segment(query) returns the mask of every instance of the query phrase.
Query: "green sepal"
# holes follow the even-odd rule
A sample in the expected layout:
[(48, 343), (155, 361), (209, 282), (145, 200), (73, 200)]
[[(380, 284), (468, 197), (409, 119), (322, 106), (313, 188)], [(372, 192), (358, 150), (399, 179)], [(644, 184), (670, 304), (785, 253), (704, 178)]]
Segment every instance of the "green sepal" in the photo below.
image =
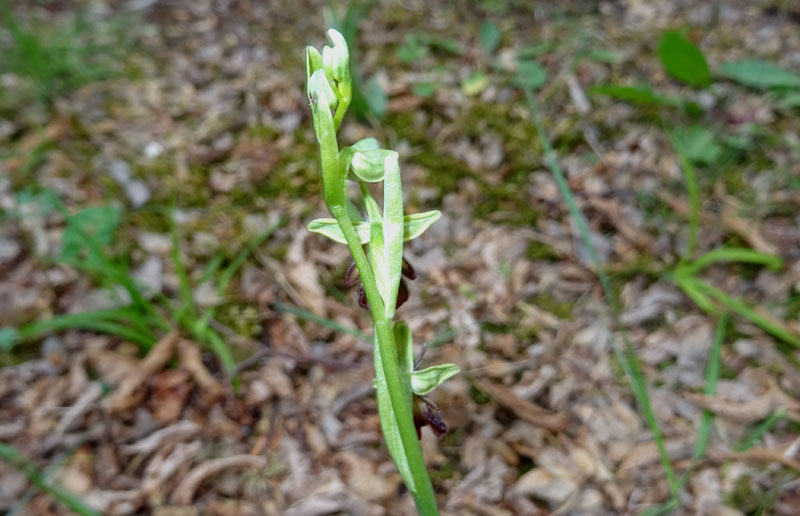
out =
[[(320, 234), (338, 243), (347, 244), (346, 239), (336, 219), (332, 218), (320, 218), (311, 221), (307, 226), (308, 231)], [(369, 224), (363, 222), (353, 224), (362, 244), (369, 242)]]
[[(437, 220), (441, 217), (441, 212), (434, 210), (428, 212), (406, 215), (404, 217), (403, 240), (408, 241), (418, 237)], [(343, 233), (337, 222), (334, 218), (321, 218), (310, 221), (307, 227), (309, 231), (323, 235), (338, 243), (346, 244), (347, 243)], [(365, 244), (369, 243), (370, 230), (370, 225), (366, 222), (353, 220), (353, 224), (359, 237), (361, 243)]]
[(460, 370), (458, 366), (454, 364), (448, 363), (446, 364), (441, 364), (429, 367), (425, 369), (411, 372), (410, 378), (412, 391), (417, 395), (425, 395), (431, 392), (445, 381), (457, 374)]
[(403, 237), (404, 241), (412, 240), (418, 237), (441, 217), (441, 212), (436, 210), (426, 212), (404, 215), (404, 233)]
[(321, 54), (315, 48), (311, 46), (306, 46), (306, 61), (307, 81), (315, 71), (323, 69), (323, 60)]

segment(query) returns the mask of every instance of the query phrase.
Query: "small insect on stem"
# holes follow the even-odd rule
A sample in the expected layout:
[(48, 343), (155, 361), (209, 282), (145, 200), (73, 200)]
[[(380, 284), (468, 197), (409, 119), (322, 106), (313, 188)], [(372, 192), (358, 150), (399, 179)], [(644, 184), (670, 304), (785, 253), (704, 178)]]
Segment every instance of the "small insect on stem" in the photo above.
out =
[(313, 108), (317, 104), (318, 100), (318, 93), (316, 92), (312, 92), (310, 98), (310, 100), (309, 105)]

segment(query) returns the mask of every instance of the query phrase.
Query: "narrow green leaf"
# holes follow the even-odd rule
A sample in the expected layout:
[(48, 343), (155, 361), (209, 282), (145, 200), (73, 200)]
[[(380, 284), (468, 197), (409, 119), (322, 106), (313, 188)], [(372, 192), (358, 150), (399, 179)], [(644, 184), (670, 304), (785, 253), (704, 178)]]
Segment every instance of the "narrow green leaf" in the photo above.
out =
[(458, 366), (450, 363), (446, 363), (432, 366), (422, 370), (411, 372), (411, 384), (413, 392), (418, 395), (425, 395), (431, 392), (445, 381), (457, 374), (460, 370)]
[(521, 48), (516, 57), (521, 60), (527, 59), (531, 59), (550, 52), (557, 48), (557, 44), (550, 42), (545, 42), (537, 44), (529, 45)]
[(555, 152), (546, 133), (533, 93), (530, 89), (525, 89), (525, 94), (546, 158), (558, 188), (566, 204), (571, 217), (586, 248), (594, 265), (617, 327), (622, 328), (621, 334), (625, 345), (624, 349), (619, 346), (615, 339), (611, 339), (613, 350), (623, 370), (628, 378), (635, 397), (641, 408), (656, 445), (670, 492), (675, 499), (679, 496), (679, 487), (667, 451), (664, 436), (657, 421), (647, 389), (647, 385), (642, 372), (634, 349), (620, 321), (620, 304), (592, 240), (587, 219), (577, 204), (565, 176), (558, 163)]
[(21, 338), (19, 332), (16, 328), (8, 327), (0, 328), (0, 352), (9, 352), (20, 342)]
[[(377, 331), (374, 338), (374, 359), (376, 394), (379, 410), (381, 427), (383, 435), (390, 453), (407, 487), (413, 492), (417, 489), (406, 452), (403, 444), (397, 421), (397, 416), (393, 408), (379, 347)], [(408, 399), (409, 406), (412, 400)]]
[(675, 107), (681, 103), (680, 99), (675, 99), (658, 94), (646, 85), (634, 86), (610, 85), (599, 85), (591, 87), (589, 91), (592, 93), (605, 95), (634, 104), (645, 105), (662, 105)]
[(619, 52), (613, 50), (607, 49), (597, 48), (593, 48), (588, 51), (587, 56), (590, 59), (596, 61), (610, 63), (617, 63), (622, 61), (623, 57)]
[(523, 61), (518, 64), (517, 71), (511, 80), (512, 85), (519, 88), (527, 88), (535, 90), (541, 87), (546, 83), (547, 77), (547, 73), (545, 69), (535, 61)]
[(691, 259), (694, 254), (696, 247), (696, 243), (699, 226), (700, 209), (699, 188), (695, 171), (692, 162), (689, 158), (685, 149), (686, 142), (682, 143), (679, 136), (669, 133), (671, 143), (679, 157), (682, 172), (685, 178), (690, 205), (689, 224), (689, 235), (687, 243), (687, 248), (683, 257), (684, 261)]
[(789, 88), (800, 87), (800, 74), (789, 71), (777, 65), (758, 59), (743, 59), (737, 61), (727, 62), (722, 65), (721, 72), (723, 76), (747, 86), (758, 88), (779, 88), (784, 87)]
[(15, 469), (27, 477), (30, 482), (42, 491), (48, 494), (76, 513), (82, 516), (100, 516), (101, 513), (88, 505), (77, 495), (51, 479), (46, 477), (42, 471), (34, 462), (11, 446), (0, 442), (0, 459), (4, 460)]
[[(721, 349), (725, 339), (729, 317), (728, 312), (723, 312), (719, 319), (711, 349), (710, 348), (706, 376), (706, 382), (704, 390), (704, 394), (708, 396), (715, 396), (720, 373), (721, 355)], [(701, 459), (704, 455), (710, 435), (711, 425), (714, 416), (711, 411), (704, 410), (696, 444), (692, 457), (693, 462)]]
[(675, 129), (672, 133), (672, 139), (674, 144), (679, 146), (685, 155), (691, 162), (705, 164), (711, 164), (715, 162), (722, 153), (722, 147), (717, 141), (715, 134), (709, 129), (700, 125), (694, 125), (689, 127)]
[(790, 91), (786, 92), (779, 97), (777, 101), (779, 105), (787, 109), (796, 108), (800, 107), (800, 91)]
[(412, 91), (413, 94), (419, 97), (426, 98), (431, 97), (435, 92), (437, 88), (437, 83), (425, 81), (414, 84)]
[(666, 70), (672, 77), (693, 87), (706, 87), (710, 82), (711, 78), (709, 68), (705, 58), (699, 48), (680, 33), (675, 31), (666, 31), (658, 44), (658, 54)]
[(713, 263), (728, 262), (742, 262), (766, 266), (773, 270), (779, 270), (783, 265), (783, 260), (781, 257), (745, 248), (724, 248), (715, 249), (704, 254), (685, 267), (687, 274), (695, 274), (707, 266)]
[(779, 407), (768, 417), (737, 443), (734, 445), (733, 450), (736, 452), (744, 452), (751, 448), (778, 422), (787, 417), (787, 411), (785, 407)]
[(373, 78), (367, 82), (363, 91), (363, 95), (371, 111), (377, 118), (381, 118), (385, 115), (388, 101), (387, 96), (380, 85), (377, 80)]
[(351, 335), (365, 342), (369, 343), (373, 337), (364, 333), (356, 328), (345, 326), (338, 322), (328, 318), (317, 315), (307, 310), (280, 302), (276, 302), (271, 305), (273, 309), (282, 312), (292, 314), (303, 319), (310, 321), (321, 326), (329, 328), (341, 333)]
[(481, 46), (487, 53), (491, 53), (496, 49), (500, 42), (501, 34), (499, 30), (495, 25), (488, 21), (484, 21), (481, 25), (479, 31), (479, 41)]
[(742, 300), (736, 297), (731, 296), (724, 292), (702, 281), (696, 281), (697, 287), (705, 294), (713, 298), (727, 309), (736, 313), (746, 318), (766, 331), (776, 337), (796, 347), (800, 347), (800, 336), (791, 331), (788, 327), (770, 316), (760, 313), (755, 310)]
[(398, 59), (404, 63), (408, 64), (412, 64), (421, 60), (428, 54), (428, 48), (420, 39), (416, 34), (406, 34), (405, 39), (405, 43), (397, 49), (396, 54)]

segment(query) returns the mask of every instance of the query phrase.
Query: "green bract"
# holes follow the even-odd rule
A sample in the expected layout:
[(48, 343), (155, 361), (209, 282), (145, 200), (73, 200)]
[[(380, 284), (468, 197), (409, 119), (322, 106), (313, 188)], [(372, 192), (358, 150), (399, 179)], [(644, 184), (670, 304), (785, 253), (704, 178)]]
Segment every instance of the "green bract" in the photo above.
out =
[[(459, 371), (455, 364), (436, 365), (420, 371), (414, 371), (412, 336), (407, 324), (394, 318), (403, 265), (403, 242), (419, 236), (442, 215), (437, 210), (405, 216), (398, 153), (381, 147), (375, 138), (367, 138), (339, 151), (336, 134), (351, 101), (352, 81), (350, 72), (349, 53), (344, 37), (335, 30), (328, 30), (328, 36), (333, 46), (326, 46), (321, 53), (312, 47), (306, 48), (307, 93), (310, 103), (315, 131), (320, 147), (324, 198), (334, 218), (314, 219), (307, 228), (348, 246), (353, 257), (375, 327), (374, 342), (375, 382), (381, 426), (389, 450), (421, 514), (428, 516), (438, 515), (436, 500), (417, 437), (412, 408), (414, 398), (428, 393)], [(360, 186), (360, 199), (353, 203), (348, 197), (346, 183), (349, 178)], [(366, 183), (383, 182), (383, 196), (381, 206), (372, 195)], [(359, 213), (355, 206), (360, 206), (364, 213)]]

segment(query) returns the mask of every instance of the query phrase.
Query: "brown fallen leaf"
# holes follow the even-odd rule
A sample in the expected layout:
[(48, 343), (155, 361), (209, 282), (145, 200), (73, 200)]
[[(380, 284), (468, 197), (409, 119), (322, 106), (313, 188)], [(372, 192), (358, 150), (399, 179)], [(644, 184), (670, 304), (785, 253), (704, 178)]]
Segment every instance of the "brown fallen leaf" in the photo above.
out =
[(769, 390), (761, 396), (753, 400), (743, 402), (729, 400), (716, 396), (709, 396), (697, 393), (685, 393), (687, 398), (701, 407), (712, 412), (718, 416), (739, 422), (746, 423), (762, 420), (770, 415), (777, 409), (783, 407), (787, 409), (788, 418), (796, 420), (800, 420), (800, 403), (784, 393), (771, 381)]
[(733, 460), (756, 462), (763, 462), (770, 463), (774, 462), (779, 463), (789, 468), (800, 471), (800, 461), (784, 456), (780, 451), (761, 447), (754, 447), (742, 452), (728, 454), (723, 457), (724, 461)]
[(167, 334), (151, 349), (143, 360), (139, 361), (134, 370), (124, 376), (117, 387), (109, 398), (109, 404), (112, 411), (124, 411), (134, 406), (138, 402), (134, 394), (144, 384), (147, 379), (162, 369), (173, 355), (174, 348), (179, 339), (179, 333), (174, 330)]
[(178, 349), (180, 366), (188, 371), (198, 386), (204, 391), (208, 401), (212, 402), (222, 395), (225, 389), (209, 372), (204, 365), (202, 361), (202, 356), (198, 347), (192, 342), (182, 338), (178, 343)]
[(471, 380), (477, 388), (483, 391), (497, 403), (512, 411), (515, 415), (521, 419), (529, 422), (534, 425), (556, 432), (564, 429), (567, 423), (566, 418), (563, 414), (550, 412), (516, 395), (511, 389), (480, 378), (472, 378)]
[(619, 231), (626, 239), (638, 247), (649, 251), (653, 248), (654, 238), (646, 232), (639, 228), (629, 221), (627, 217), (622, 214), (622, 202), (618, 199), (607, 199), (591, 196), (586, 200), (590, 206), (604, 215)]
[(161, 370), (153, 378), (148, 381), (148, 392), (146, 403), (155, 420), (161, 423), (171, 423), (178, 420), (187, 404), (188, 399), (192, 386), (189, 380), (189, 373), (181, 369), (176, 370)]
[[(780, 252), (775, 245), (765, 240), (760, 229), (757, 224), (746, 221), (738, 216), (729, 208), (724, 208), (720, 220), (723, 226), (742, 237), (756, 250), (763, 253), (772, 254), (777, 254)], [(662, 191), (659, 195), (672, 209), (684, 215), (687, 215), (692, 211), (688, 202), (682, 199)], [(711, 216), (707, 213), (701, 211), (700, 218), (703, 223), (710, 223), (717, 222), (717, 218)]]
[(266, 457), (245, 454), (213, 459), (204, 462), (197, 466), (184, 477), (171, 496), (171, 502), (181, 505), (187, 505), (191, 504), (196, 491), (205, 480), (212, 476), (229, 469), (265, 468), (269, 465)]
[[(653, 440), (636, 444), (627, 454), (618, 467), (617, 474), (619, 478), (629, 478), (646, 465), (657, 463), (660, 457), (657, 445)], [(691, 439), (674, 439), (665, 441), (667, 453), (671, 460), (676, 460), (690, 457), (694, 446), (694, 441)]]

